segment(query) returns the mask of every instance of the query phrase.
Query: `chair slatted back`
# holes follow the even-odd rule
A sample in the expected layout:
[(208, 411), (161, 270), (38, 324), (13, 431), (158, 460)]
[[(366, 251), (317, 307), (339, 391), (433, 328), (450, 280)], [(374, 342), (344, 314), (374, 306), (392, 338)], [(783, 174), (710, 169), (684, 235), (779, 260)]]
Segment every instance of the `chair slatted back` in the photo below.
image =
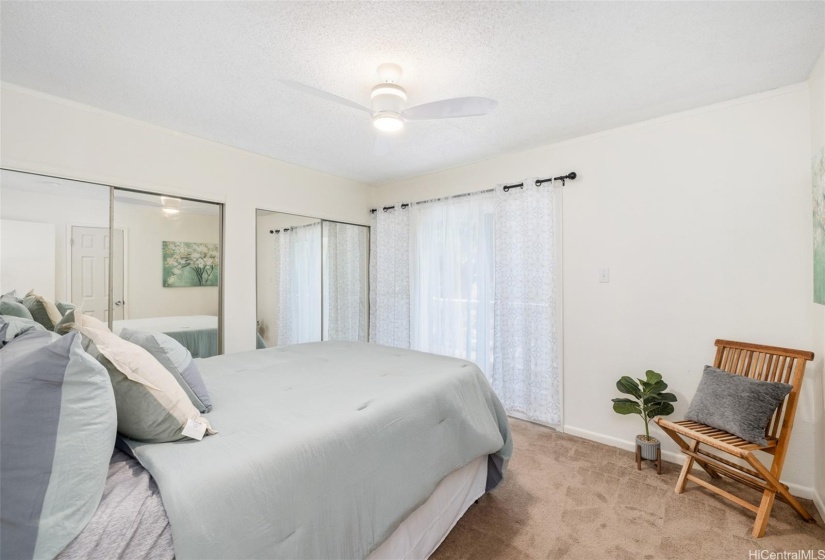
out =
[(792, 390), (783, 403), (774, 414), (766, 430), (766, 437), (779, 439), (782, 434), (791, 430), (798, 396), (807, 361), (812, 361), (814, 356), (812, 352), (724, 340), (716, 340), (715, 344), (717, 348), (714, 367), (733, 374), (742, 375), (756, 380), (786, 383), (792, 385)]

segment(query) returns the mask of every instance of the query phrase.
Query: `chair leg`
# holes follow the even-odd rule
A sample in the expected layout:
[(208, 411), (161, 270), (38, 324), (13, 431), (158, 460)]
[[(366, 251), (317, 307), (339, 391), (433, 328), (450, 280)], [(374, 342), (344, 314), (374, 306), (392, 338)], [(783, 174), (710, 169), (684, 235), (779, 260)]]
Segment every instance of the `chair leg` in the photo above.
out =
[(762, 476), (768, 484), (774, 488), (774, 493), (778, 492), (807, 523), (815, 522), (815, 520), (810, 514), (778, 479), (775, 475), (762, 464), (754, 455), (749, 453), (745, 457), (746, 461), (756, 469)]
[(773, 506), (776, 493), (774, 491), (766, 490), (763, 495), (752, 531), (752, 536), (756, 538), (760, 538), (764, 536), (771, 511)]
[(684, 463), (679, 477), (675, 489), (675, 493), (680, 494), (684, 492), (687, 482), (687, 477), (689, 473), (692, 468), (694, 461), (693, 457), (687, 457)]

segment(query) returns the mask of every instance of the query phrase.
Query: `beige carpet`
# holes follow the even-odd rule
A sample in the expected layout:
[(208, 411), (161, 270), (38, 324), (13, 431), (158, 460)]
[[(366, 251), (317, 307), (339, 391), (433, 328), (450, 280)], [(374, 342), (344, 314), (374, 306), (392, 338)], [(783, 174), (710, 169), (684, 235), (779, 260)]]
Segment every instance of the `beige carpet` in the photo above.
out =
[[(469, 559), (548, 559), (561, 558), (597, 560), (606, 559), (761, 559), (769, 556), (749, 556), (749, 552), (763, 549), (771, 551), (825, 550), (825, 527), (812, 502), (804, 499), (803, 504), (818, 519), (818, 524), (806, 524), (789, 505), (777, 500), (765, 537), (755, 540), (750, 534), (754, 517), (749, 511), (730, 503), (691, 483), (681, 496), (672, 492), (680, 469), (676, 464), (664, 463), (662, 476), (658, 476), (652, 463), (645, 462), (641, 471), (637, 471), (633, 453), (559, 433), (527, 422), (512, 420), (515, 448), (505, 482), (470, 508), (432, 558), (438, 560)], [(757, 503), (756, 492), (729, 482), (724, 488)]]

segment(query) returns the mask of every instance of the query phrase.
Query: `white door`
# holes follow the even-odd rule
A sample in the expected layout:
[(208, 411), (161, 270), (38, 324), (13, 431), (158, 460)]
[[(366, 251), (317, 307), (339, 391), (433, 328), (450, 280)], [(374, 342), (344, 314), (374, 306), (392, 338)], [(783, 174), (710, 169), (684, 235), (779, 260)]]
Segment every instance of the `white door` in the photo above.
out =
[[(83, 312), (108, 323), (109, 297), (109, 229), (94, 227), (72, 227), (71, 250), (71, 269), (72, 303), (83, 308)], [(113, 274), (114, 320), (123, 319), (125, 302), (123, 301), (124, 287), (124, 247), (122, 230), (114, 230), (114, 259)]]

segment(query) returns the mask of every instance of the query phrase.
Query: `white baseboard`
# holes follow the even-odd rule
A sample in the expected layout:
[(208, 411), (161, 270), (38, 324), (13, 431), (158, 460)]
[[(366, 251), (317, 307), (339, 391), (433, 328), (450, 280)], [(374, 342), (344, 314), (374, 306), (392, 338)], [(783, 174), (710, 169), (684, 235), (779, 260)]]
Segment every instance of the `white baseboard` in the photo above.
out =
[[(607, 445), (631, 451), (635, 451), (635, 442), (621, 439), (568, 425), (564, 425), (563, 432), (567, 434), (572, 435)], [(791, 493), (795, 496), (814, 501), (818, 510), (825, 520), (825, 506), (821, 497), (816, 493), (812, 487), (804, 486), (793, 483), (789, 483), (785, 481)], [(662, 449), (662, 456), (664, 460), (681, 465), (683, 464), (686, 456), (681, 453)]]
[(819, 512), (821, 518), (825, 520), (825, 501), (823, 501), (823, 497), (815, 491), (813, 493), (813, 500), (816, 507)]

